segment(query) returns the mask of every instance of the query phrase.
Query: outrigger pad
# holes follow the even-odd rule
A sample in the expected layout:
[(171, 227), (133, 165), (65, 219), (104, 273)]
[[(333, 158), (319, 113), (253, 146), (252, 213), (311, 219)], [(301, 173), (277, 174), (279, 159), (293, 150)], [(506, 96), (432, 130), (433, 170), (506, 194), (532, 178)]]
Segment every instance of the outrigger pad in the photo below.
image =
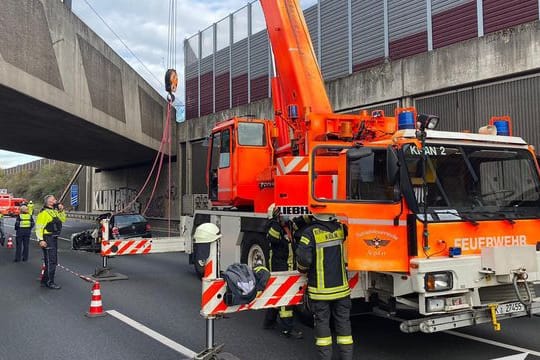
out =
[(128, 276), (120, 273), (116, 273), (112, 272), (110, 268), (106, 268), (100, 267), (95, 270), (94, 274), (88, 275), (87, 276), (95, 280), (100, 281), (107, 281), (124, 280), (128, 280)]

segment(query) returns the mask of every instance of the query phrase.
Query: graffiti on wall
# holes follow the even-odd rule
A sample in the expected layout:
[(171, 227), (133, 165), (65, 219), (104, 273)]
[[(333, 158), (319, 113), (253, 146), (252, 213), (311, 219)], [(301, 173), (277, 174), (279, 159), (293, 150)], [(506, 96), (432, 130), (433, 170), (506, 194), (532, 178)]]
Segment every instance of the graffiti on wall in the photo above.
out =
[(126, 188), (115, 189), (99, 190), (94, 192), (93, 205), (93, 210), (100, 211), (122, 211), (140, 213), (141, 209), (141, 203), (138, 201), (133, 202), (137, 194), (136, 189)]
[[(174, 209), (177, 198), (177, 191), (175, 185), (171, 185), (170, 193), (162, 195), (155, 195), (150, 204), (147, 210), (145, 215), (152, 217), (162, 217), (164, 218), (168, 216), (169, 202), (169, 198), (171, 199), (170, 203), (171, 209), (171, 214), (174, 213)], [(148, 203), (149, 198), (146, 198), (144, 203)]]

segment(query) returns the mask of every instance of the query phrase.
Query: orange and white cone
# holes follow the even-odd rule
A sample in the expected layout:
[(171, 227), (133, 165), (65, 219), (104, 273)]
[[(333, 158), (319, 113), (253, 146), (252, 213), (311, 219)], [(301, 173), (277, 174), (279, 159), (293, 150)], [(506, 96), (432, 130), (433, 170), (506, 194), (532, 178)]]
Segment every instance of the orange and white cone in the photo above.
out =
[(92, 293), (91, 302), (89, 310), (86, 314), (87, 317), (96, 317), (105, 316), (106, 314), (107, 313), (103, 312), (102, 301), (100, 288), (100, 284), (99, 282), (95, 282), (92, 289)]
[(13, 241), (11, 235), (10, 237), (9, 235), (7, 244), (6, 248), (11, 249), (15, 246), (13, 246)]
[(40, 275), (37, 280), (42, 281), (43, 281), (43, 279), (45, 271), (45, 264), (43, 261), (42, 263)]

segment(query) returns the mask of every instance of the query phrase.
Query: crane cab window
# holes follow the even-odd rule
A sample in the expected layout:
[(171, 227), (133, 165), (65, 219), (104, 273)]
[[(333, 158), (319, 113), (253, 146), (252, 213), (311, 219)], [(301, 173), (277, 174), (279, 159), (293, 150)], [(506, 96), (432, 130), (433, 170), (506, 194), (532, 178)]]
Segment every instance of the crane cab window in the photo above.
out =
[(370, 155), (358, 156), (348, 156), (354, 149), (350, 147), (333, 146), (319, 146), (314, 149), (311, 168), (312, 174), (312, 195), (315, 200), (323, 202), (375, 202), (392, 203), (396, 202), (394, 185), (388, 182), (386, 174), (386, 167), (387, 156), (386, 149), (372, 149)]
[(246, 122), (238, 122), (238, 145), (243, 146), (265, 146), (266, 142), (264, 128), (264, 123)]
[(348, 181), (347, 186), (347, 201), (393, 201), (393, 185), (387, 183), (386, 170), (386, 150), (374, 150), (371, 155), (363, 158), (348, 162), (347, 173), (347, 177)]
[(230, 130), (228, 129), (221, 132), (220, 154), (219, 157), (219, 168), (226, 168), (230, 166)]

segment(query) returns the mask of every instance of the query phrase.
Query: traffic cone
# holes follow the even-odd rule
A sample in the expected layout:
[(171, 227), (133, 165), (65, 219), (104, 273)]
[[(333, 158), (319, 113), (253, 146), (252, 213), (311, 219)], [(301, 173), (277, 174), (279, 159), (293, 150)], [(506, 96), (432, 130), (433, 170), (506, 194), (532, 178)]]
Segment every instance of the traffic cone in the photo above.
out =
[(9, 235), (7, 244), (6, 248), (8, 249), (12, 249), (14, 247), (13, 244), (12, 237), (10, 236)]
[(100, 288), (100, 284), (99, 282), (95, 282), (93, 286), (92, 291), (91, 302), (89, 310), (86, 314), (87, 317), (97, 317), (104, 316), (107, 314), (103, 312), (102, 304), (102, 300)]

